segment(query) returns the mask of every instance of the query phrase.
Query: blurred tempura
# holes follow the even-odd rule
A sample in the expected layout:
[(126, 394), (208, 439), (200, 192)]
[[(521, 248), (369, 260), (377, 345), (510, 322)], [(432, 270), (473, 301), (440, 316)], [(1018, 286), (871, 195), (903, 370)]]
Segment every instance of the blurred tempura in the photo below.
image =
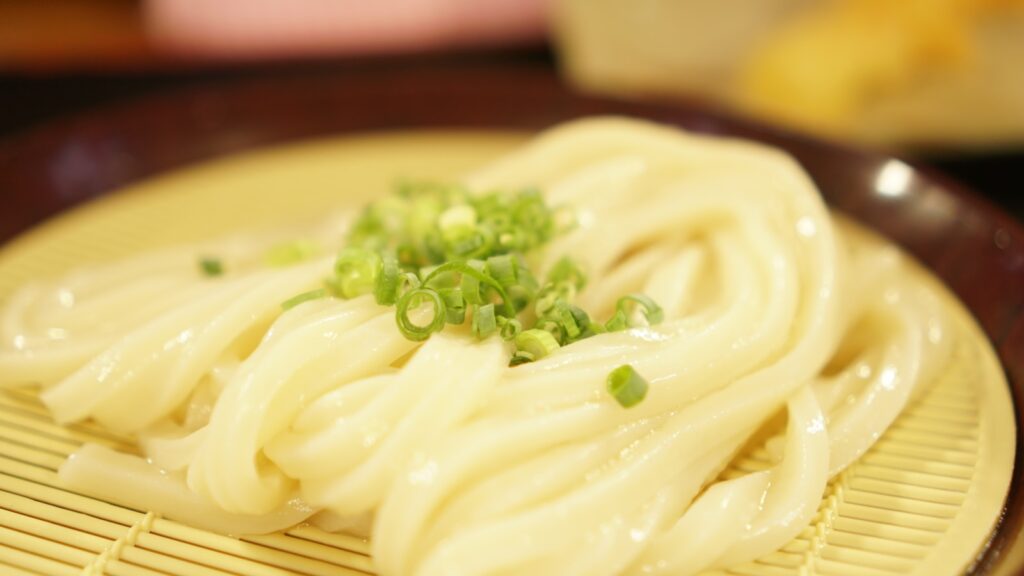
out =
[(682, 93), (726, 102), (748, 112), (821, 133), (886, 145), (993, 145), (1024, 141), (1024, 1), (1016, 0), (722, 0), (712, 3), (689, 0), (639, 0), (627, 3), (610, 0), (561, 0), (558, 12), (558, 32), (566, 67), (573, 79), (587, 88), (632, 95)]

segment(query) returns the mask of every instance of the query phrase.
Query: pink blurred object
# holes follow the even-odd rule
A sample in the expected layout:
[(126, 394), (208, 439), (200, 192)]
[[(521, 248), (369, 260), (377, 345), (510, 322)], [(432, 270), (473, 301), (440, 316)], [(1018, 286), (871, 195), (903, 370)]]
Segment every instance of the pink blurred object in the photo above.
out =
[(145, 25), (157, 51), (190, 58), (240, 59), (275, 58), (316, 55), (381, 53), (436, 49), (472, 45), (523, 44), (539, 41), (546, 33), (548, 0), (216, 0), (147, 0), (144, 6)]

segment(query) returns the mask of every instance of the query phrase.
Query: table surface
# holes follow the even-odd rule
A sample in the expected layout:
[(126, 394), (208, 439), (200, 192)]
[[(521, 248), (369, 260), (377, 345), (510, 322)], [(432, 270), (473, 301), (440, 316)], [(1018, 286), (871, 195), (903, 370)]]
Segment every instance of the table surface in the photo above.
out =
[[(342, 73), (353, 66), (375, 66), (377, 61), (364, 59), (355, 61), (323, 61), (186, 69), (170, 69), (126, 72), (53, 74), (0, 73), (0, 139), (16, 138), (37, 126), (87, 111), (157, 94), (219, 83), (270, 76), (284, 76), (314, 73)], [(1019, 220), (1024, 220), (1024, 142), (1019, 148), (1008, 150), (962, 153), (950, 152), (925, 154), (909, 157), (916, 163), (932, 166), (983, 194)], [(444, 66), (452, 60), (483, 60), (496, 67), (514, 65), (520, 67), (526, 65), (555, 71), (554, 57), (546, 50), (439, 55), (409, 59), (408, 65), (420, 71), (425, 67)]]

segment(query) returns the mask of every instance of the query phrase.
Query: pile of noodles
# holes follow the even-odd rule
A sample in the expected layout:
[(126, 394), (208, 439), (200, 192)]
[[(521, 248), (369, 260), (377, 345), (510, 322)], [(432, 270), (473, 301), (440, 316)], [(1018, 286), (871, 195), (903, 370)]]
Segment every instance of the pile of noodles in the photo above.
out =
[[(258, 237), (220, 246), (233, 273), (211, 280), (196, 273), (196, 253), (186, 249), (152, 254), (25, 287), (8, 300), (0, 320), (0, 386), (40, 384), (42, 400), (62, 424), (88, 419), (136, 440), (142, 457), (87, 444), (63, 465), (61, 479), (81, 491), (217, 531), (239, 534), (273, 531), (309, 520), (329, 529), (367, 531), (377, 568), (383, 575), (533, 575), (687, 573), (742, 563), (778, 549), (800, 532), (815, 514), (827, 481), (866, 451), (945, 361), (952, 337), (937, 297), (913, 278), (896, 250), (849, 241), (836, 225), (811, 181), (789, 157), (757, 144), (704, 137), (626, 119), (596, 119), (560, 126), (463, 180), (472, 191), (538, 185), (551, 205), (572, 206), (579, 225), (532, 256), (541, 271), (568, 253), (588, 270), (591, 282), (578, 298), (585, 309), (607, 314), (620, 294), (641, 290), (666, 311), (663, 324), (583, 339), (533, 363), (509, 368), (507, 346), (498, 337), (479, 342), (457, 326), (419, 343), (405, 339), (395, 326), (394, 310), (376, 305), (371, 297), (314, 300), (282, 312), (281, 301), (319, 285), (332, 266), (331, 257), (282, 268), (260, 267)], [(769, 469), (723, 480), (719, 474), (747, 441), (771, 420), (781, 423), (767, 445), (775, 460)], [(605, 391), (605, 375), (628, 362), (651, 383), (646, 400), (626, 410)]]

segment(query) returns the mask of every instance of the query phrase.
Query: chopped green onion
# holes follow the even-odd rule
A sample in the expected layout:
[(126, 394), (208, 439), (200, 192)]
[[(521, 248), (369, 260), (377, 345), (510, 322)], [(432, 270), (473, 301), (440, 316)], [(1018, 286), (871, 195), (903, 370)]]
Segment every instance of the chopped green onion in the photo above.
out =
[(613, 315), (603, 326), (606, 332), (611, 332), (622, 331), (629, 327), (627, 316), (623, 310), (619, 309)]
[(296, 240), (271, 247), (264, 255), (264, 261), (268, 266), (277, 267), (283, 267), (292, 265), (309, 259), (317, 255), (320, 251), (319, 245), (310, 240)]
[(517, 280), (516, 270), (517, 266), (515, 261), (512, 256), (505, 254), (504, 255), (492, 256), (486, 260), (486, 269), (490, 276), (502, 286), (506, 288), (516, 284)]
[(585, 287), (587, 280), (586, 276), (576, 263), (577, 262), (566, 256), (562, 256), (551, 269), (548, 274), (548, 282), (557, 285), (564, 283), (568, 283), (574, 287), (577, 291), (581, 290)]
[(224, 268), (221, 259), (209, 257), (200, 258), (199, 264), (201, 272), (205, 275), (211, 277), (221, 276), (224, 272)]
[(575, 323), (581, 331), (580, 338), (581, 339), (594, 334), (591, 331), (592, 322), (589, 316), (585, 311), (578, 307), (573, 305), (567, 305), (568, 309)]
[(373, 292), (381, 263), (381, 257), (375, 252), (361, 248), (345, 248), (339, 255), (335, 264), (335, 275), (338, 281), (334, 285), (338, 290), (338, 294), (345, 298), (352, 298)]
[(326, 297), (328, 293), (326, 289), (321, 288), (298, 294), (281, 303), (281, 307), (285, 310), (288, 310), (302, 303), (309, 301)]
[(477, 212), (472, 206), (465, 204), (459, 204), (446, 209), (438, 218), (438, 228), (446, 246), (446, 252), (456, 257), (465, 258), (486, 254), (490, 251), (494, 241), (494, 233), (487, 227), (477, 225)]
[(498, 317), (497, 322), (501, 338), (506, 341), (512, 341), (522, 330), (522, 325), (520, 321), (514, 318)]
[(459, 274), (450, 270), (437, 270), (442, 266), (439, 264), (436, 266), (425, 266), (419, 269), (418, 273), (420, 279), (425, 287), (429, 283), (431, 288), (453, 288), (458, 285)]
[(516, 275), (518, 284), (535, 293), (539, 288), (539, 284), (522, 257), (518, 256), (515, 258), (516, 264)]
[(374, 286), (374, 293), (375, 301), (381, 305), (389, 305), (393, 304), (397, 301), (402, 281), (401, 270), (399, 266), (398, 261), (394, 256), (386, 255), (381, 258), (381, 267)]
[(561, 302), (557, 310), (557, 322), (562, 329), (567, 341), (575, 341), (582, 333), (584, 328), (580, 326), (577, 321), (577, 317), (569, 306)]
[(535, 294), (522, 285), (516, 284), (507, 288), (507, 293), (513, 307), (517, 313), (523, 310), (533, 301)]
[[(446, 307), (443, 299), (437, 291), (429, 288), (422, 287), (413, 289), (405, 293), (398, 301), (396, 305), (396, 319), (399, 329), (408, 340), (421, 341), (425, 340), (433, 333), (439, 331), (444, 327), (446, 320)], [(422, 325), (414, 323), (409, 317), (410, 312), (418, 308), (423, 304), (428, 302), (433, 306), (432, 315), (427, 323)]]
[[(484, 303), (481, 291), (480, 281), (478, 275), (472, 274), (463, 274), (461, 280), (461, 287), (467, 303), (476, 305)], [(478, 260), (467, 260), (466, 265), (472, 268), (481, 274), (485, 272), (485, 262)]]
[(454, 242), (448, 243), (446, 251), (453, 256), (459, 258), (474, 258), (488, 253), (493, 243), (493, 234), (486, 228), (479, 228), (472, 234), (465, 236)]
[(336, 276), (332, 275), (324, 279), (324, 285), (329, 294), (336, 297), (341, 297), (341, 284), (339, 280)]
[(493, 304), (486, 304), (475, 309), (472, 324), (472, 332), (477, 338), (482, 340), (494, 334), (497, 330), (497, 322)]
[(438, 290), (445, 303), (446, 309), (446, 322), (449, 324), (461, 325), (465, 320), (466, 310), (466, 305), (460, 288), (446, 288)]
[(432, 279), (444, 273), (454, 271), (460, 273), (464, 276), (469, 275), (475, 277), (478, 281), (491, 287), (497, 292), (502, 301), (505, 311), (505, 315), (510, 317), (515, 315), (515, 311), (503, 287), (492, 277), (486, 273), (478, 270), (464, 261), (449, 261), (437, 267), (424, 279), (423, 284), (428, 285)]
[(630, 408), (643, 401), (647, 394), (649, 386), (647, 381), (629, 364), (624, 364), (613, 370), (608, 374), (606, 382), (608, 391), (623, 408)]
[(621, 312), (630, 326), (634, 325), (633, 320), (635, 314), (636, 306), (642, 307), (642, 313), (648, 325), (654, 325), (660, 323), (664, 317), (663, 309), (652, 299), (644, 294), (632, 293), (620, 298), (617, 303), (617, 314)]
[(404, 288), (418, 288), (423, 284), (420, 280), (419, 276), (411, 272), (407, 272), (401, 275), (404, 281), (403, 285), (398, 289), (402, 292)]
[[(662, 310), (646, 296), (633, 294), (620, 299), (608, 323), (598, 323), (573, 302), (588, 280), (578, 263), (566, 256), (555, 262), (541, 285), (526, 262), (531, 252), (567, 230), (576, 219), (568, 208), (551, 209), (537, 190), (472, 192), (458, 185), (403, 182), (396, 193), (370, 204), (351, 227), (346, 247), (336, 259), (334, 274), (326, 280), (326, 293), (348, 298), (371, 293), (380, 305), (396, 305), (396, 320), (401, 333), (411, 340), (422, 341), (448, 324), (464, 324), (469, 313), (472, 333), (482, 339), (497, 334), (514, 345), (511, 366), (540, 359), (562, 346), (608, 331), (622, 330), (645, 322), (650, 325), (662, 320)], [(281, 259), (288, 262), (307, 251), (293, 245)], [(433, 315), (412, 312), (429, 303)], [(413, 323), (412, 316), (427, 322)], [(531, 323), (524, 329), (523, 320)]]
[(605, 324), (604, 328), (609, 332), (620, 331), (632, 327), (640, 325), (637, 321), (637, 312), (638, 306), (648, 326), (660, 323), (663, 319), (664, 314), (662, 309), (654, 300), (643, 294), (634, 293), (622, 297), (618, 300), (615, 313)]
[(532, 362), (536, 359), (531, 353), (523, 351), (516, 351), (513, 355), (510, 360), (509, 366), (514, 367), (526, 363)]
[(543, 318), (539, 318), (534, 327), (535, 328), (549, 332), (557, 340), (562, 341), (564, 340), (563, 329), (556, 321), (549, 317), (545, 317)]
[(449, 242), (453, 242), (461, 238), (474, 233), (477, 222), (477, 214), (473, 207), (465, 204), (460, 204), (449, 208), (438, 216), (438, 226), (444, 238)]
[(517, 352), (524, 352), (530, 355), (534, 361), (535, 360), (542, 358), (561, 347), (549, 331), (538, 329), (530, 329), (519, 333), (514, 340)]
[(412, 266), (416, 265), (418, 257), (416, 247), (410, 244), (402, 243), (397, 246), (395, 250), (397, 256), (400, 264), (403, 266)]
[(555, 292), (551, 290), (542, 291), (542, 295), (534, 302), (534, 311), (538, 317), (542, 317), (551, 311), (559, 300), (559, 295)]
[(486, 259), (486, 270), (506, 291), (510, 302), (516, 313), (525, 309), (535, 298), (536, 283), (532, 276), (518, 258), (508, 254), (498, 255)]

